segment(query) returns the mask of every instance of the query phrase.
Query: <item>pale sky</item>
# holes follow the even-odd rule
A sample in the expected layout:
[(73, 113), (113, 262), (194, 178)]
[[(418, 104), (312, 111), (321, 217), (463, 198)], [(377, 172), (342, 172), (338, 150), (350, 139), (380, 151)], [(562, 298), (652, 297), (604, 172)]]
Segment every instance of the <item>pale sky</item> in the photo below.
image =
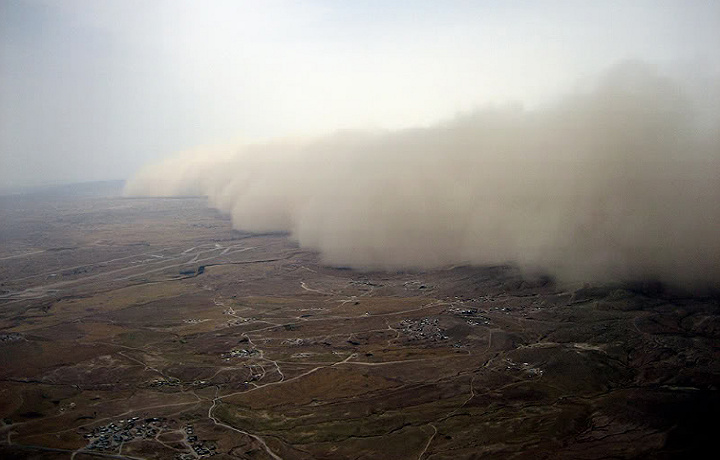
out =
[(222, 145), (277, 136), (319, 134), (342, 128), (394, 128), (425, 125), (489, 104), (519, 102), (532, 109), (559, 94), (566, 93), (619, 60), (631, 58), (645, 59), (673, 72), (691, 75), (696, 66), (720, 75), (720, 1), (639, 1), (329, 0), (305, 1), (263, 0), (0, 0), (0, 188), (40, 184), (129, 178), (144, 163), (201, 145)]

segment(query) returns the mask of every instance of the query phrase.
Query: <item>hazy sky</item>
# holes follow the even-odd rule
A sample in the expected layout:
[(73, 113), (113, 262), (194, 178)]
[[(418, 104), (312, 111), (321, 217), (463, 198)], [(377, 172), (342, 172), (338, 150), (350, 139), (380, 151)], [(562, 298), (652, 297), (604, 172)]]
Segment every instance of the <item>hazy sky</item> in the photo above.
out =
[(30, 184), (127, 178), (144, 163), (198, 145), (231, 144), (241, 139), (324, 132), (345, 127), (396, 127), (423, 125), (487, 104), (515, 100), (532, 107), (579, 84), (620, 59), (641, 58), (671, 69), (691, 73), (695, 65), (719, 72), (717, 45), (720, 41), (720, 1), (427, 1), (423, 0), (325, 1), (0, 0), (0, 188)]

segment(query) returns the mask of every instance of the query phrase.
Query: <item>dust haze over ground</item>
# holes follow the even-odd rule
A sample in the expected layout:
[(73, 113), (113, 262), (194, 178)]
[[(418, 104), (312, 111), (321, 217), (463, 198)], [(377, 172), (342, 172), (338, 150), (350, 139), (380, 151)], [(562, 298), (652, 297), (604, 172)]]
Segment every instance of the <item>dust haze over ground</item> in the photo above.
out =
[(514, 263), (527, 270), (546, 272), (564, 281), (601, 281), (653, 279), (689, 287), (717, 286), (720, 276), (720, 124), (717, 115), (718, 87), (705, 87), (701, 97), (683, 81), (664, 76), (649, 64), (626, 60), (607, 71), (591, 89), (575, 91), (542, 108), (528, 111), (517, 105), (487, 107), (428, 127), (390, 131), (344, 131), (313, 139), (286, 139), (222, 150), (200, 149), (145, 167), (126, 185), (126, 195), (208, 195), (211, 205), (231, 215), (235, 228), (253, 231), (287, 231), (304, 247), (318, 249), (327, 264), (376, 269), (427, 268), (466, 263), (479, 265)]

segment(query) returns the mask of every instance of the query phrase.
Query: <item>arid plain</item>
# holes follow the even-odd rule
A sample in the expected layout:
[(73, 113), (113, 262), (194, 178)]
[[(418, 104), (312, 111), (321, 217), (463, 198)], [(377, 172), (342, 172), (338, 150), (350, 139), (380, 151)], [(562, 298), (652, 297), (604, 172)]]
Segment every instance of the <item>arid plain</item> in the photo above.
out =
[(365, 272), (323, 265), (317, 254), (299, 248), (287, 235), (242, 233), (232, 229), (229, 219), (208, 208), (204, 198), (120, 198), (114, 183), (99, 191), (94, 188), (0, 197), (0, 455), (4, 458), (233, 459), (378, 459), (548, 458), (559, 459), (640, 458), (698, 458), (715, 440), (720, 402), (720, 320), (717, 296), (683, 293), (652, 282), (561, 287), (546, 277), (523, 274), (511, 266), (453, 267), (435, 271)]

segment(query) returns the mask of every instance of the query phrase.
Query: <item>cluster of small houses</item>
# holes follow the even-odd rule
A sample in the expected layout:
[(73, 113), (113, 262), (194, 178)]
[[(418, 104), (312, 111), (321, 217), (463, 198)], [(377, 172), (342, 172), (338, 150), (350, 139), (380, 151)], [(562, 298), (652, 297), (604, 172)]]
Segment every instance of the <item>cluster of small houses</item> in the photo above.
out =
[(400, 327), (402, 328), (402, 332), (407, 335), (409, 340), (422, 340), (443, 341), (449, 338), (439, 326), (439, 319), (423, 318), (418, 320), (405, 319), (400, 322)]
[[(439, 326), (439, 319), (426, 317), (419, 319), (404, 319), (399, 323), (402, 333), (404, 333), (410, 341), (428, 341), (436, 342), (447, 341), (450, 337), (446, 334), (444, 329)], [(476, 308), (473, 308), (453, 306), (448, 309), (448, 312), (465, 320), (466, 323), (471, 326), (488, 326), (491, 322), (490, 318), (482, 314), (483, 312)], [(458, 342), (453, 344), (454, 347), (461, 348), (466, 346)], [(509, 311), (509, 308), (497, 308), (501, 311)]]
[(476, 308), (466, 308), (452, 307), (447, 310), (451, 313), (464, 318), (467, 324), (472, 326), (483, 325), (489, 325), (491, 321), (488, 317), (482, 315), (480, 311)]
[(542, 376), (544, 372), (541, 368), (537, 367), (533, 367), (530, 363), (526, 362), (522, 363), (517, 363), (510, 359), (505, 358), (505, 365), (507, 370), (523, 371), (528, 374), (535, 376)]
[(11, 332), (9, 333), (4, 333), (0, 334), (0, 343), (9, 342), (15, 342), (19, 341), (24, 340), (24, 336), (22, 334), (15, 332)]
[(376, 283), (369, 280), (352, 280), (348, 283), (351, 285), (365, 285), (373, 287), (379, 287), (384, 286), (380, 283)]
[[(195, 453), (196, 456), (203, 457), (208, 457), (216, 454), (216, 447), (214, 443), (210, 443), (199, 440), (197, 436), (194, 432), (194, 429), (192, 425), (187, 425), (185, 428), (186, 439)], [(181, 459), (184, 460), (194, 458), (192, 454), (181, 454)], [(183, 455), (186, 458), (182, 458)]]
[(179, 379), (170, 377), (172, 378), (166, 379), (156, 379), (150, 382), (149, 386), (153, 388), (169, 386), (171, 387), (180, 386), (182, 382)]
[[(231, 307), (229, 307), (223, 311), (223, 314), (230, 315), (234, 317), (234, 319), (227, 320), (228, 327), (236, 326), (245, 323), (257, 320), (253, 317), (249, 318), (245, 318), (237, 316), (235, 310)], [(221, 303), (216, 305), (222, 305)]]
[[(122, 420), (94, 428), (91, 432), (84, 435), (90, 444), (85, 449), (109, 452), (116, 452), (123, 443), (138, 440), (154, 439), (164, 430), (170, 429), (166, 419), (162, 417), (147, 418), (141, 421), (139, 417), (133, 417), (126, 420)], [(181, 453), (176, 456), (176, 460), (188, 460), (200, 457), (210, 457), (217, 453), (215, 443), (199, 440), (192, 425), (188, 424), (184, 427), (185, 442), (195, 453)]]
[(156, 417), (152, 418), (148, 418), (141, 422), (139, 417), (133, 417), (126, 420), (122, 420), (94, 428), (91, 432), (85, 434), (84, 436), (89, 442), (87, 449), (93, 450), (114, 451), (118, 449), (122, 443), (139, 439), (154, 439), (165, 425), (165, 419)]
[[(177, 387), (183, 385), (179, 379), (171, 377), (167, 379), (156, 379), (149, 382), (148, 386), (152, 388), (171, 387)], [(187, 382), (183, 384), (188, 385), (198, 387), (203, 387), (212, 385), (211, 381), (201, 380), (195, 380), (189, 383)]]
[(183, 320), (184, 323), (191, 324), (196, 324), (206, 322), (211, 320), (209, 319), (203, 319), (189, 318), (191, 319), (187, 319)]
[(250, 349), (234, 349), (228, 352), (221, 355), (221, 357), (225, 359), (234, 358), (239, 358), (250, 357), (255, 356), (260, 354), (259, 350), (254, 348)]

